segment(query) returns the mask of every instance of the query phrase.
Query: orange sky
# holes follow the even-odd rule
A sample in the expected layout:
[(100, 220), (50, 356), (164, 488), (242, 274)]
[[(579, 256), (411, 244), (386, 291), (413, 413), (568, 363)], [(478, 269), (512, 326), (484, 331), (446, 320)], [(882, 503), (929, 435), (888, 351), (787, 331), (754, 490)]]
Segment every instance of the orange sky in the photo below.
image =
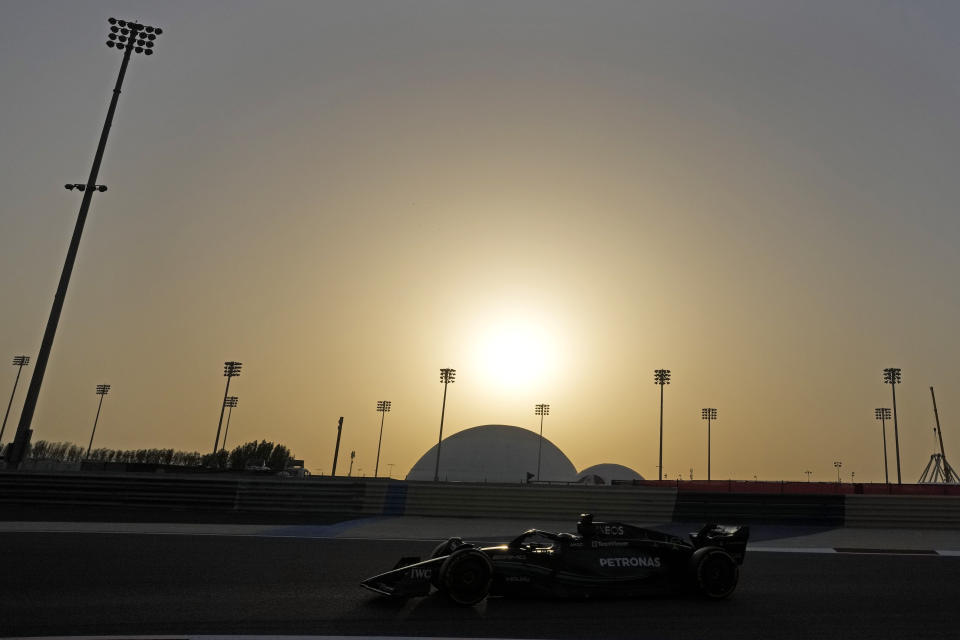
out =
[[(706, 476), (706, 428), (700, 408), (718, 408), (713, 434), (713, 477), (828, 480), (838, 459), (862, 481), (882, 481), (882, 443), (873, 408), (891, 405), (882, 368), (903, 368), (898, 395), (904, 480), (916, 481), (935, 446), (929, 385), (937, 391), (948, 457), (960, 450), (956, 272), (960, 84), (957, 10), (949, 5), (882, 3), (439, 2), (11, 3), (0, 26), (0, 83), (4, 86), (0, 226), (0, 355), (36, 354), (80, 199), (59, 185), (85, 178), (120, 58), (102, 44), (109, 14), (164, 26), (157, 55), (132, 62), (99, 180), (111, 189), (95, 197), (33, 425), (36, 439), (87, 441), (96, 409), (95, 384), (110, 383), (95, 444), (119, 448), (166, 447), (211, 450), (223, 392), (222, 361), (243, 361), (229, 442), (260, 438), (284, 442), (316, 472), (329, 472), (338, 416), (346, 416), (342, 451), (357, 450), (356, 468), (372, 474), (379, 426), (376, 400), (391, 399), (380, 462), (402, 476), (436, 440), (442, 393), (439, 368), (458, 369), (447, 403), (446, 433), (485, 423), (536, 427), (535, 403), (551, 404), (544, 432), (579, 468), (610, 461), (656, 476), (658, 397), (653, 368), (674, 371), (665, 395), (664, 469), (669, 477)], [(29, 378), (21, 380), (4, 440), (11, 439)], [(9, 395), (16, 369), (0, 372), (0, 392)]]

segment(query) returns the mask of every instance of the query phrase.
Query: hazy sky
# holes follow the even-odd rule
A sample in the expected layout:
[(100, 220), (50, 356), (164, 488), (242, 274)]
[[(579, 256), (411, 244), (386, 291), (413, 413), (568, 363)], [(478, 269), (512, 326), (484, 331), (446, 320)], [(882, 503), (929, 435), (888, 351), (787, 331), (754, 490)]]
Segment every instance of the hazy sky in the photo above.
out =
[[(883, 481), (883, 444), (873, 408), (892, 406), (882, 368), (903, 368), (897, 396), (904, 481), (916, 482), (935, 446), (929, 386), (936, 389), (948, 458), (960, 453), (959, 253), (960, 227), (960, 8), (953, 2), (634, 1), (132, 2), (1, 0), (0, 29), (0, 300), (0, 396), (5, 404), (15, 376), (12, 355), (36, 356), (81, 197), (61, 186), (87, 177), (121, 56), (104, 46), (109, 15), (164, 27), (153, 57), (135, 56), (127, 76), (99, 180), (110, 189), (94, 198), (34, 421), (34, 439), (88, 441), (96, 407), (95, 384), (110, 383), (94, 446), (212, 450), (223, 392), (222, 361), (243, 361), (228, 445), (260, 437), (286, 443), (315, 472), (330, 472), (338, 416), (346, 416), (341, 451), (357, 450), (356, 472), (373, 473), (379, 425), (376, 401), (389, 400), (380, 469), (402, 476), (437, 439), (441, 400), (440, 367), (458, 369), (447, 399), (446, 434), (492, 422), (536, 429), (535, 403), (551, 404), (544, 432), (579, 468), (612, 461), (656, 477), (659, 395), (652, 369), (671, 368), (674, 382), (665, 389), (664, 472), (706, 477), (706, 428), (700, 409), (714, 406), (712, 477), (830, 480), (835, 459), (862, 481)], [(4, 441), (12, 439), (33, 366), (21, 378)], [(892, 425), (888, 425), (891, 477), (895, 478)]]

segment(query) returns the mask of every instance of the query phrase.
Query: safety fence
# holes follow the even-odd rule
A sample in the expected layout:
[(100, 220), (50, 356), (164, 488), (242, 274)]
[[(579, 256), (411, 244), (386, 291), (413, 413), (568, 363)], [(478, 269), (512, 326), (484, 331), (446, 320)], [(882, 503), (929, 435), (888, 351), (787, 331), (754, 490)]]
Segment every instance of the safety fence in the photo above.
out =
[(649, 524), (668, 522), (720, 522), (875, 527), (960, 528), (960, 496), (923, 496), (770, 492), (728, 492), (679, 490), (669, 486), (607, 486), (409, 482), (384, 479), (316, 478), (296, 479), (219, 474), (210, 475), (0, 472), (0, 517), (8, 520), (27, 518), (41, 509), (45, 518), (83, 518), (84, 512), (115, 518), (148, 517), (161, 521), (167, 518), (227, 514), (236, 520), (254, 516), (276, 522), (316, 522), (371, 516), (438, 516), (568, 520), (583, 512), (595, 513), (599, 518)]
[(899, 527), (914, 528), (960, 529), (960, 497), (916, 496), (853, 495), (846, 497), (844, 522), (846, 526), (856, 527), (895, 528)]
[(405, 515), (436, 515), (513, 518), (517, 517), (566, 519), (585, 512), (600, 514), (605, 518), (649, 523), (670, 521), (674, 511), (676, 495), (675, 490), (640, 487), (601, 487), (522, 485), (463, 485), (440, 483), (403, 483), (406, 487)]
[(877, 495), (947, 495), (960, 496), (960, 484), (912, 484), (878, 483), (812, 482), (798, 481), (698, 480), (644, 480), (619, 483), (618, 484), (664, 488), (673, 488), (682, 493), (690, 492), (780, 494), (854, 494)]
[(724, 523), (798, 524), (824, 526), (843, 526), (845, 522), (845, 495), (808, 494), (711, 493), (681, 492), (677, 494), (673, 521), (706, 521)]
[(345, 480), (332, 480), (320, 483), (309, 483), (273, 478), (187, 475), (89, 474), (0, 473), (0, 506), (8, 517), (18, 509), (71, 509), (70, 516), (78, 509), (150, 512), (160, 517), (169, 512), (192, 512), (200, 514), (247, 513), (297, 514), (303, 516), (358, 516), (368, 514), (365, 482)]

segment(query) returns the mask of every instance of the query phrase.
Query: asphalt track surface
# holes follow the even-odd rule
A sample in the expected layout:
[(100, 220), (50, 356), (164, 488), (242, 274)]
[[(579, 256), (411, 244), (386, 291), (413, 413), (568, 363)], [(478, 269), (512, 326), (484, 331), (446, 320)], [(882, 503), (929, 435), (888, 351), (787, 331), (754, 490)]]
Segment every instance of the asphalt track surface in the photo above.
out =
[(0, 542), (0, 636), (211, 634), (301, 635), (306, 634), (530, 638), (866, 638), (957, 637), (960, 617), (955, 606), (960, 580), (960, 556), (775, 553), (748, 553), (737, 591), (729, 601), (709, 602), (692, 597), (664, 597), (638, 600), (572, 601), (490, 599), (473, 608), (456, 607), (437, 595), (395, 604), (357, 587), (359, 579), (391, 567), (401, 555), (428, 555), (432, 542), (285, 538), (246, 536), (59, 533), (1, 533)]

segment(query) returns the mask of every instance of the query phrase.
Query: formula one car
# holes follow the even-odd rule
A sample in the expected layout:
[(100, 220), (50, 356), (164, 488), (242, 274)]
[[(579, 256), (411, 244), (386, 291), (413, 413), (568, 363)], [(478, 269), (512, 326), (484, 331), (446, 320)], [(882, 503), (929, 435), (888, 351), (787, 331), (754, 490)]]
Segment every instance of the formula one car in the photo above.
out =
[(576, 533), (554, 533), (530, 529), (506, 544), (482, 547), (451, 538), (437, 546), (428, 560), (406, 556), (391, 570), (362, 581), (361, 586), (385, 596), (398, 599), (428, 595), (433, 587), (457, 604), (474, 605), (489, 595), (570, 597), (574, 598), (635, 596), (669, 592), (693, 591), (711, 599), (727, 598), (736, 588), (749, 534), (749, 527), (732, 527), (708, 524), (690, 535), (690, 541), (661, 532), (618, 522), (594, 522), (591, 514), (581, 514)]

